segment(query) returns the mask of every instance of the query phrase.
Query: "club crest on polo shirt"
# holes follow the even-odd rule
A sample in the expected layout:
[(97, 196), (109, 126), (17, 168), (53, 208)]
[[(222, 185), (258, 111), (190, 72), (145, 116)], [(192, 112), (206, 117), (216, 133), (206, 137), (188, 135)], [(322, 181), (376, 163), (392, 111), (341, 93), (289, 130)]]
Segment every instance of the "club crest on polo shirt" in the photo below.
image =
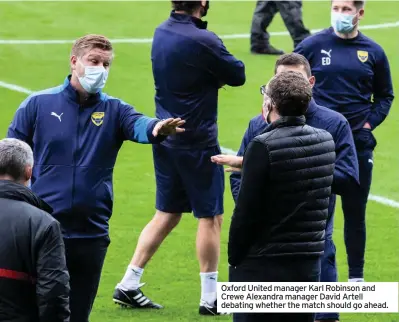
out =
[(93, 114), (92, 112), (91, 118), (92, 122), (97, 126), (101, 126), (103, 123), (104, 118), (105, 114), (104, 112), (94, 112)]
[(368, 53), (369, 52), (365, 51), (358, 50), (357, 53), (358, 59), (363, 63), (365, 63), (368, 59)]

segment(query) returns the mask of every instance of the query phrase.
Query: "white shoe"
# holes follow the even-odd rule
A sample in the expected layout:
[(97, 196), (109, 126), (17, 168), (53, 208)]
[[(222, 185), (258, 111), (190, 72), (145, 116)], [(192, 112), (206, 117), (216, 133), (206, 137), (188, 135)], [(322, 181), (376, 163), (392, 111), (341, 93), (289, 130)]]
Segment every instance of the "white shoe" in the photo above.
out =
[(347, 281), (349, 282), (365, 282), (364, 279), (365, 278), (352, 278)]

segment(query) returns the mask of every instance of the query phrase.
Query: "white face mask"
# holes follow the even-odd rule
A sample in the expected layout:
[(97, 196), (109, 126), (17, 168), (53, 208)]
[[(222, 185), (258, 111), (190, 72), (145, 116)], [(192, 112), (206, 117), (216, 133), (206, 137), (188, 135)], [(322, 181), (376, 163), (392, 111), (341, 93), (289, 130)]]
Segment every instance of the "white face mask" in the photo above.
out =
[(102, 66), (85, 66), (82, 62), (78, 62), (83, 66), (85, 70), (84, 72), (84, 76), (78, 78), (81, 85), (87, 92), (93, 94), (99, 92), (105, 86), (108, 76), (108, 71)]

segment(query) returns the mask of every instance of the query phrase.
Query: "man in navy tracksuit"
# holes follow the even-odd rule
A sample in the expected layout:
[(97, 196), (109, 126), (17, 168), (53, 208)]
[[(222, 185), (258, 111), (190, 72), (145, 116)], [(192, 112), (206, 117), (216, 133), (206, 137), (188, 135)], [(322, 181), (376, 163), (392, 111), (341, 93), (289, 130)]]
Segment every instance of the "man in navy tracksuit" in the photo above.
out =
[(223, 211), (224, 177), (223, 168), (210, 161), (211, 156), (220, 153), (217, 137), (217, 118), (218, 90), (222, 85), (237, 86), (243, 85), (245, 81), (245, 65), (229, 53), (219, 38), (213, 33), (207, 30), (207, 23), (201, 20), (209, 8), (209, 1), (172, 1), (174, 9), (169, 18), (156, 28), (152, 48), (152, 64), (155, 86), (156, 115), (160, 118), (181, 117), (186, 121), (185, 132), (178, 136), (168, 138), (153, 149), (157, 188), (156, 199), (156, 213), (153, 219), (142, 232), (133, 258), (122, 280), (117, 286), (114, 296), (115, 301), (138, 309), (145, 300), (131, 296), (140, 286), (140, 280), (145, 266), (165, 238), (179, 222), (183, 213), (193, 212), (198, 221), (197, 246), (197, 253), (200, 264), (201, 287), (200, 314), (216, 314), (217, 269), (219, 256), (221, 219)]
[(33, 148), (35, 163), (31, 184), (31, 189), (54, 209), (53, 215), (61, 224), (65, 242), (67, 264), (70, 275), (70, 298), (71, 322), (87, 322), (96, 295), (106, 251), (110, 242), (108, 224), (113, 209), (113, 189), (112, 182), (113, 170), (119, 149), (125, 140), (143, 143), (157, 143), (163, 140), (166, 135), (183, 131), (177, 127), (184, 122), (179, 120), (168, 120), (162, 121), (142, 115), (131, 106), (100, 91), (105, 85), (113, 55), (112, 44), (105, 37), (97, 35), (88, 35), (77, 40), (72, 49), (70, 62), (72, 74), (66, 78), (62, 85), (36, 93), (30, 96), (21, 104), (8, 130), (8, 136), (25, 141)]
[[(335, 256), (336, 252), (332, 237), (333, 233), (334, 214), (336, 195), (345, 195), (352, 189), (358, 187), (358, 165), (355, 147), (349, 124), (347, 120), (341, 115), (324, 107), (320, 106), (312, 99), (305, 115), (307, 125), (328, 131), (332, 135), (336, 145), (336, 158), (333, 183), (329, 206), (329, 218), (327, 222), (325, 240), (325, 249), (321, 264), (321, 271), (320, 282), (337, 282), (337, 272)], [(286, 71), (297, 71), (302, 73), (314, 85), (315, 79), (311, 74), (309, 63), (302, 55), (292, 53), (280, 56), (275, 65), (275, 72), (278, 73)], [(268, 126), (268, 124), (262, 115), (258, 115), (251, 120), (243, 138), (240, 148), (237, 155), (243, 156), (246, 148), (251, 140), (265, 131)], [(230, 177), (231, 192), (236, 203), (241, 181), (241, 172), (233, 172)], [(232, 156), (214, 156), (213, 161), (222, 164), (229, 164), (224, 161), (238, 157)], [(338, 314), (331, 313), (327, 316), (335, 318)]]
[(366, 240), (366, 227), (365, 222), (366, 206), (372, 180), (373, 158), (373, 152), (377, 143), (372, 131), (384, 121), (388, 114), (394, 97), (389, 62), (383, 49), (376, 43), (358, 30), (359, 21), (364, 17), (364, 1), (332, 1), (331, 14), (331, 27), (320, 32), (308, 38), (299, 44), (294, 51), (307, 57), (317, 81), (314, 90), (314, 97), (317, 102), (344, 115), (349, 122), (353, 133), (359, 164), (359, 170), (360, 188), (354, 190), (348, 195), (342, 197), (342, 205), (345, 216), (345, 242), (347, 251), (349, 271), (349, 281), (363, 281), (364, 259)]

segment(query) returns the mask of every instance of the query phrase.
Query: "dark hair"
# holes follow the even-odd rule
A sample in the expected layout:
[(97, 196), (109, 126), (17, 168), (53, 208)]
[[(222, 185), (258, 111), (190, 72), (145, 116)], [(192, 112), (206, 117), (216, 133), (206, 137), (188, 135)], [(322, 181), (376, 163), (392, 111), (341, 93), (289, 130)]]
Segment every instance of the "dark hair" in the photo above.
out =
[(307, 59), (302, 55), (295, 53), (290, 53), (282, 55), (278, 58), (278, 59), (275, 64), (275, 75), (277, 72), (277, 70), (279, 66), (303, 66), (308, 77), (311, 77), (311, 68), (309, 63)]
[(174, 10), (178, 11), (182, 11), (186, 13), (191, 15), (192, 14), (199, 8), (201, 7), (201, 1), (172, 1), (172, 6)]
[(364, 8), (365, 2), (365, 0), (361, 1), (353, 1), (354, 5), (358, 11), (359, 10), (363, 8)]
[(312, 90), (308, 80), (304, 78), (302, 74), (298, 72), (288, 71), (275, 75), (269, 83), (267, 89), (267, 93), (280, 116), (299, 116), (304, 115), (308, 107), (308, 105), (312, 97)]
[[(353, 3), (355, 7), (358, 11), (363, 8), (364, 8), (366, 0), (354, 0)], [(331, 0), (331, 4), (333, 1), (335, 0)]]

